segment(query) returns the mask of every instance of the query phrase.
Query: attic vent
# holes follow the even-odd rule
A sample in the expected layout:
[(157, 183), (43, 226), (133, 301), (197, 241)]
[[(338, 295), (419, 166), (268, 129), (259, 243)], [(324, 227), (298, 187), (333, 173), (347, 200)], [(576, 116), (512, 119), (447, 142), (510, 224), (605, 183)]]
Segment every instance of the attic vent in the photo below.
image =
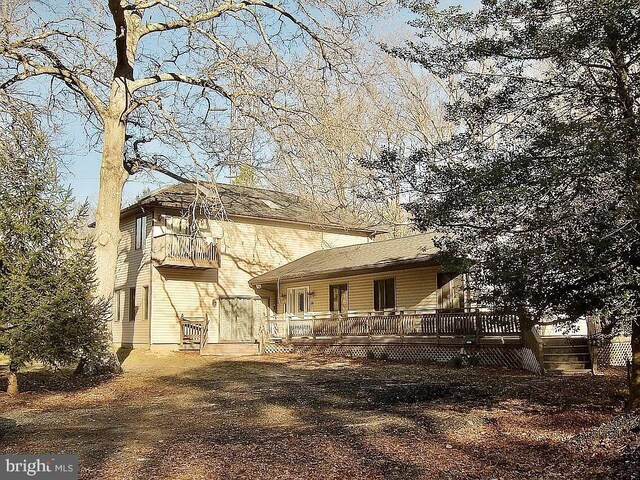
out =
[(282, 207), (282, 206), (270, 200), (262, 199), (262, 202), (267, 206), (272, 209), (281, 209)]

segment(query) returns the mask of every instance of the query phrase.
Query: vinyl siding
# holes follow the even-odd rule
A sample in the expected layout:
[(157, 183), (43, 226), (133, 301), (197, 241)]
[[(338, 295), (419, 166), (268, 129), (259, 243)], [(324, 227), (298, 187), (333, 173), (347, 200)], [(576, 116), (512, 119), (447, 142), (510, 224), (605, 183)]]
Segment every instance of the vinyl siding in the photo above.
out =
[[(117, 345), (149, 345), (149, 320), (143, 318), (145, 309), (142, 305), (144, 301), (144, 287), (149, 287), (149, 295), (151, 295), (150, 280), (151, 222), (152, 215), (147, 213), (146, 241), (142, 249), (135, 249), (135, 226), (136, 218), (141, 215), (132, 215), (121, 220), (119, 244), (115, 286), (117, 297), (113, 301), (119, 301), (121, 314), (119, 319), (114, 318), (112, 322), (112, 330), (113, 342)], [(130, 321), (130, 289), (135, 287), (137, 311), (135, 315), (135, 321)], [(149, 318), (153, 312), (148, 312)], [(115, 310), (115, 305), (111, 307)]]
[[(177, 344), (179, 340), (179, 318), (181, 314), (200, 317), (208, 314), (210, 319), (209, 342), (218, 342), (219, 326), (219, 298), (239, 296), (258, 297), (257, 293), (249, 286), (248, 281), (253, 277), (320, 249), (367, 242), (369, 238), (364, 234), (328, 230), (274, 221), (236, 218), (229, 221), (208, 220), (201, 229), (203, 235), (219, 239), (220, 269), (198, 270), (182, 268), (153, 267), (153, 315), (151, 338), (152, 344)], [(156, 209), (154, 235), (161, 235), (164, 231), (163, 215), (172, 213)], [(266, 291), (259, 293), (263, 296), (271, 296), (271, 304), (275, 305), (275, 297)]]
[(422, 267), (418, 268), (386, 271), (334, 278), (317, 280), (286, 282), (282, 282), (280, 286), (280, 300), (277, 307), (278, 313), (284, 313), (285, 297), (288, 288), (309, 286), (310, 296), (310, 310), (316, 312), (329, 312), (329, 285), (348, 283), (348, 310), (353, 311), (369, 311), (374, 309), (374, 280), (393, 277), (396, 281), (396, 309), (400, 310), (404, 309), (437, 308), (437, 300), (436, 277), (439, 267)]

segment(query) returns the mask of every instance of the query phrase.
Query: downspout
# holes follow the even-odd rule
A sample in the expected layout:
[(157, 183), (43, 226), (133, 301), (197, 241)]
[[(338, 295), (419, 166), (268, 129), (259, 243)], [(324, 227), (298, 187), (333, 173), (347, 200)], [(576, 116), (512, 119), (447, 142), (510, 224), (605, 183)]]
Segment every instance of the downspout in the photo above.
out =
[(149, 298), (147, 299), (148, 303), (146, 306), (149, 325), (148, 329), (149, 331), (149, 335), (148, 340), (149, 350), (151, 350), (152, 340), (153, 297), (153, 271), (154, 267), (152, 259), (153, 254), (154, 242), (155, 209), (151, 207), (151, 218), (150, 233), (151, 237), (150, 241), (149, 260), (149, 276), (148, 293)]

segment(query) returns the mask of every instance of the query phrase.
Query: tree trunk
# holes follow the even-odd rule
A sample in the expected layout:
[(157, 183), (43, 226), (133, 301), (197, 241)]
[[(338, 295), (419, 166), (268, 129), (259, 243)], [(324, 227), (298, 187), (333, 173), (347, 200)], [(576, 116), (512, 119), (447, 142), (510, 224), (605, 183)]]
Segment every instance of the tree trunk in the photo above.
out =
[(18, 368), (14, 363), (10, 363), (8, 377), (7, 394), (12, 395), (18, 395), (19, 393), (18, 376), (17, 378)]
[(629, 389), (629, 398), (627, 408), (628, 411), (640, 411), (640, 317), (632, 320), (632, 335), (631, 340), (632, 352), (631, 369)]
[(127, 97), (126, 90), (117, 79), (113, 84), (110, 106), (104, 117), (104, 132), (102, 161), (100, 171), (100, 181), (96, 214), (95, 240), (96, 244), (96, 262), (98, 286), (98, 296), (104, 299), (111, 300), (114, 292), (118, 247), (120, 236), (120, 215), (123, 187), (128, 175), (123, 165), (126, 127), (124, 115), (126, 109)]

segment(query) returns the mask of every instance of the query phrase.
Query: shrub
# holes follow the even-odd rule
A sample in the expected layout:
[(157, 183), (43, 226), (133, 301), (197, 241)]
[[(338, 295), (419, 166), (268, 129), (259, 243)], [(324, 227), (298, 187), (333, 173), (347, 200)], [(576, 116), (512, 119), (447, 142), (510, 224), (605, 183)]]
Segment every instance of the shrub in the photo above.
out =
[(369, 360), (374, 360), (375, 358), (375, 353), (371, 350), (367, 350), (366, 354), (366, 358)]
[(450, 359), (448, 363), (450, 367), (457, 368), (462, 368), (463, 364), (463, 360), (461, 356), (457, 355)]
[(472, 367), (474, 367), (480, 365), (480, 358), (476, 355), (472, 355), (467, 358), (467, 364)]
[(384, 352), (383, 351), (380, 355), (380, 360), (388, 361), (389, 360), (389, 356), (388, 353)]

